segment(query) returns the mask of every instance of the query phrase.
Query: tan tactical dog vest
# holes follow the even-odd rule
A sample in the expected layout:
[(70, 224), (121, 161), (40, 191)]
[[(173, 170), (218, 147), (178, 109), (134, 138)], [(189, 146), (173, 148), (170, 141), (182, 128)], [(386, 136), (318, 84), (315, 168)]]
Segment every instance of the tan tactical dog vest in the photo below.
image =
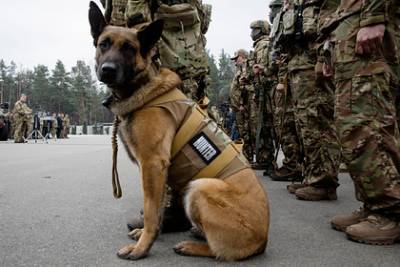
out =
[(241, 170), (249, 167), (247, 160), (241, 152), (241, 146), (231, 140), (217, 125), (213, 120), (208, 117), (205, 111), (192, 101), (188, 99), (177, 88), (146, 104), (144, 108), (149, 107), (158, 107), (167, 110), (172, 116), (179, 127), (172, 145), (171, 152), (172, 158), (168, 176), (172, 178), (167, 182), (172, 188), (179, 191), (184, 189), (187, 184), (192, 180), (200, 178), (218, 178), (223, 179)]

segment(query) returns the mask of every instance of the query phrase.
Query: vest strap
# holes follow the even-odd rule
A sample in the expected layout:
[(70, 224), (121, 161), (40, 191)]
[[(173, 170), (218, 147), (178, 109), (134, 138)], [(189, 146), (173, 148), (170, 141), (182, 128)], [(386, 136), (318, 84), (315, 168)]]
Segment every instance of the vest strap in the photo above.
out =
[(172, 158), (177, 155), (180, 150), (184, 147), (195, 134), (203, 121), (207, 116), (203, 110), (198, 106), (196, 105), (197, 106), (193, 107), (192, 112), (189, 116), (189, 117), (185, 122), (180, 128), (177, 133), (175, 137), (172, 145), (171, 154)]
[(221, 172), (237, 155), (241, 153), (242, 148), (242, 144), (234, 142), (231, 142), (209, 165), (202, 169), (199, 173), (195, 175), (194, 179), (205, 178), (212, 178), (217, 176), (217, 174)]
[(164, 103), (170, 102), (178, 100), (184, 100), (188, 98), (178, 89), (176, 88), (154, 99), (145, 105), (145, 107), (148, 107), (158, 105)]

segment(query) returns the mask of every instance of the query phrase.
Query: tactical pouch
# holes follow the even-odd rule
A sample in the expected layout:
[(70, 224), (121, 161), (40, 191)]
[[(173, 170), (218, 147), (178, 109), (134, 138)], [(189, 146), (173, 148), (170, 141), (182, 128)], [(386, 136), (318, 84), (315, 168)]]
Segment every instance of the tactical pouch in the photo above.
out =
[(159, 47), (160, 58), (163, 66), (171, 69), (178, 73), (182, 80), (190, 78), (195, 78), (205, 74), (208, 69), (208, 63), (205, 54), (203, 41), (202, 37), (200, 20), (197, 8), (193, 5), (185, 3), (187, 4), (179, 4), (170, 6), (162, 4), (154, 15), (155, 19), (163, 19), (165, 23), (164, 28)]
[(201, 30), (202, 34), (206, 34), (208, 30), (211, 20), (212, 10), (212, 6), (208, 4), (202, 4), (202, 8), (201, 25)]
[(303, 19), (302, 24), (303, 32), (304, 36), (308, 39), (315, 38), (317, 34), (318, 27), (318, 23), (319, 9), (318, 0), (308, 0), (310, 1), (305, 1), (303, 8)]
[(144, 19), (146, 22), (150, 22), (151, 20), (151, 13), (148, 5), (148, 1), (146, 0), (128, 0), (125, 13), (125, 18), (127, 22), (132, 16), (133, 16), (137, 14), (142, 14)]
[(164, 20), (164, 29), (171, 30), (179, 30), (187, 28), (192, 26), (200, 22), (199, 15), (196, 8), (189, 4), (179, 4), (171, 6), (166, 5), (162, 4), (157, 11), (155, 18)]
[(295, 10), (294, 9), (290, 9), (285, 12), (284, 12), (282, 20), (283, 24), (283, 34), (286, 38), (289, 37), (293, 36), (295, 33), (296, 14)]
[(110, 23), (113, 25), (118, 26), (124, 26), (126, 22), (125, 17), (125, 13), (128, 0), (113, 0), (112, 3), (112, 8), (111, 19)]
[(274, 19), (272, 24), (270, 36), (273, 39), (275, 39), (278, 34), (281, 24), (281, 22), (282, 12), (279, 12)]

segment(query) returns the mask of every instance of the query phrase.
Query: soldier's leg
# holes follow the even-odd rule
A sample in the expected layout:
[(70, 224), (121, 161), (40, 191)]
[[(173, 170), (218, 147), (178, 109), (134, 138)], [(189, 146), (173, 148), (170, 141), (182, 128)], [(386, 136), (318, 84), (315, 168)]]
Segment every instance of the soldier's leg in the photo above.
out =
[(273, 96), (274, 110), (274, 126), (276, 134), (277, 134), (278, 142), (284, 154), (283, 164), (281, 168), (275, 170), (275, 175), (270, 176), (275, 180), (280, 180), (285, 181), (296, 179), (301, 176), (301, 167), (302, 159), (300, 142), (296, 130), (293, 109), (293, 105), (290, 92), (284, 90), (280, 91), (275, 89)]
[(268, 104), (264, 107), (264, 111), (259, 112), (264, 112), (263, 121), (259, 121), (258, 126), (262, 128), (256, 131), (261, 131), (260, 142), (260, 148), (258, 149), (257, 162), (263, 166), (266, 171), (263, 175), (269, 175), (274, 173), (275, 153), (274, 136), (273, 121), (272, 108)]
[[(250, 93), (249, 95), (248, 114), (249, 119), (248, 122), (249, 142), (249, 149), (251, 149), (251, 154), (255, 155), (256, 149), (256, 138), (257, 134), (258, 114), (258, 109), (257, 104), (254, 99), (254, 93)], [(253, 162), (255, 163), (253, 164), (255, 168), (259, 168), (261, 166), (258, 166), (257, 162)]]
[(23, 120), (19, 119), (15, 120), (14, 121), (14, 142), (17, 143), (23, 142), (23, 137), (22, 139), (23, 133)]
[(295, 113), (296, 125), (299, 129), (303, 146), (304, 156), (304, 183), (309, 186), (296, 191), (296, 196), (300, 199), (309, 200), (336, 199), (336, 188), (338, 185), (337, 175), (340, 162), (340, 149), (334, 124), (334, 119), (333, 102), (334, 88), (333, 83), (328, 80), (317, 84), (315, 78), (315, 73), (313, 69), (296, 71), (291, 73), (291, 86), (295, 107)]
[(366, 207), (373, 211), (383, 212), (388, 209), (400, 215), (400, 176), (399, 169), (400, 163), (399, 134), (397, 126), (396, 111), (394, 104), (394, 98), (391, 92), (389, 81), (386, 75), (382, 73), (369, 76), (356, 77), (351, 80), (344, 80), (337, 83), (338, 94), (336, 98), (337, 112), (336, 121), (340, 139), (343, 147), (343, 156), (356, 187), (356, 198), (363, 202)]

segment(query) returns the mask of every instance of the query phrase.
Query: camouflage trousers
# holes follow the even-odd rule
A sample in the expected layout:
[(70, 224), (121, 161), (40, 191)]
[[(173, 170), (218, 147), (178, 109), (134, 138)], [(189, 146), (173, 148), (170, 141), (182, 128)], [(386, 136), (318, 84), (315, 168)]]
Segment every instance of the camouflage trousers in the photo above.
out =
[(14, 141), (16, 142), (20, 142), (24, 141), (25, 134), (30, 134), (32, 130), (32, 128), (31, 124), (29, 120), (25, 118), (19, 118), (14, 120)]
[(364, 206), (376, 212), (400, 217), (400, 137), (397, 122), (395, 102), (396, 97), (394, 88), (397, 84), (397, 76), (391, 67), (395, 62), (396, 51), (387, 50), (393, 47), (387, 45), (394, 39), (390, 31), (386, 32), (384, 40), (383, 51), (379, 50), (368, 56), (359, 56), (355, 54), (356, 37), (360, 23), (360, 16), (356, 14), (342, 22), (334, 32), (337, 41), (334, 48), (335, 83), (336, 87), (335, 108), (336, 124), (342, 148), (343, 160), (347, 165), (355, 186), (356, 195), (357, 199), (363, 202)]
[(339, 80), (335, 83), (337, 88), (336, 101), (336, 122), (343, 151), (343, 159), (347, 166), (355, 185), (357, 199), (363, 202), (366, 207), (372, 210), (382, 210), (382, 212), (397, 213), (400, 217), (400, 152), (399, 133), (396, 116), (395, 100), (391, 89), (389, 76), (385, 73), (376, 73), (368, 76), (356, 76), (351, 79)]
[(287, 169), (292, 172), (297, 172), (301, 171), (301, 167), (302, 161), (300, 141), (297, 134), (294, 116), (292, 98), (289, 90), (279, 91), (275, 88), (272, 99), (273, 99), (273, 118), (274, 128), (277, 135), (277, 142), (281, 148), (284, 154), (283, 166), (282, 167)]
[[(257, 163), (267, 168), (273, 168), (274, 164), (275, 154), (274, 137), (273, 133), (274, 129), (273, 123), (272, 104), (269, 98), (266, 97), (266, 102), (262, 107), (258, 105), (257, 115), (256, 122), (257, 120), (256, 141), (256, 155)], [(267, 94), (271, 92), (265, 92)]]
[(244, 141), (243, 151), (247, 159), (251, 162), (253, 161), (253, 156), (255, 152), (255, 141), (257, 126), (257, 107), (255, 101), (253, 100), (254, 92), (249, 92), (249, 100), (245, 107), (245, 112), (236, 111), (236, 125), (238, 129), (240, 136)]
[(334, 123), (334, 87), (332, 81), (328, 80), (317, 83), (314, 69), (307, 69), (305, 70), (298, 70), (290, 72), (290, 87), (292, 94), (294, 106), (294, 113), (297, 131), (303, 148), (304, 160), (303, 166), (304, 182), (309, 185), (331, 187), (338, 187), (338, 181), (337, 176), (340, 163), (340, 148)]

